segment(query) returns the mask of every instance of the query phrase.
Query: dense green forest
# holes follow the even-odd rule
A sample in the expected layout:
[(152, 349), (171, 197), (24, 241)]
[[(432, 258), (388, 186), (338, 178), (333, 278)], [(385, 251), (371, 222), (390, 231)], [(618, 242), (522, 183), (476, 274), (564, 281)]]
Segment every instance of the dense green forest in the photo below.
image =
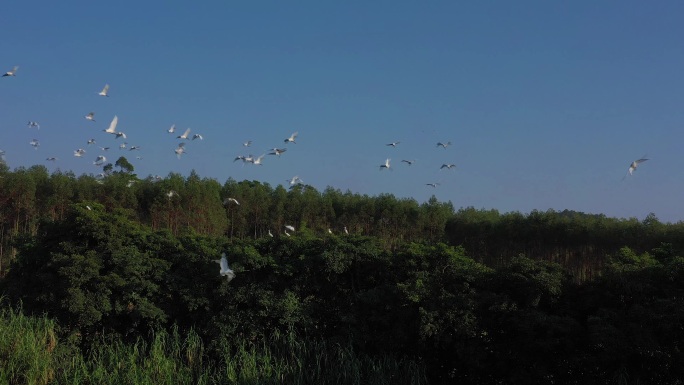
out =
[[(527, 214), (454, 207), (433, 198), (423, 204), (385, 194), (373, 197), (328, 188), (322, 192), (302, 184), (289, 189), (253, 181), (218, 181), (197, 175), (138, 178), (125, 158), (120, 158), (102, 178), (58, 172), (50, 174), (43, 166), (0, 171), (0, 292), (3, 311), (0, 315), (0, 381), (11, 383), (336, 383), (589, 384), (682, 383), (684, 328), (684, 224), (661, 223), (653, 214), (641, 221), (574, 212), (536, 211)], [(214, 261), (225, 251), (236, 277), (228, 283)], [(138, 378), (122, 377), (135, 367)], [(286, 224), (296, 228), (289, 236), (284, 231)]]

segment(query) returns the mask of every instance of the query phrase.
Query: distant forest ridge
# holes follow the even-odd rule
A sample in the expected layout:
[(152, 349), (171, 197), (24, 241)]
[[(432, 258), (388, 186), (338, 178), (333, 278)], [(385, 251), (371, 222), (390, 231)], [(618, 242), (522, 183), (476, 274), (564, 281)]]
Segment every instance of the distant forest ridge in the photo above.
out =
[(439, 202), (434, 196), (422, 204), (413, 199), (397, 198), (390, 194), (371, 196), (345, 192), (329, 187), (322, 191), (298, 182), (288, 188), (255, 181), (238, 181), (231, 179), (222, 184), (214, 179), (201, 177), (194, 171), (187, 177), (173, 173), (165, 177), (138, 178), (128, 160), (121, 156), (114, 164), (105, 165), (103, 174), (98, 176), (86, 175), (77, 176), (70, 172), (50, 172), (42, 165), (10, 170), (5, 163), (0, 168), (0, 277), (6, 274), (9, 264), (16, 256), (15, 241), (23, 235), (36, 235), (45, 223), (62, 220), (73, 204), (100, 204), (107, 210), (124, 209), (139, 223), (154, 230), (168, 230), (174, 235), (190, 232), (207, 236), (225, 236), (233, 240), (241, 240), (285, 236), (286, 225), (296, 228), (290, 235), (333, 236), (360, 235), (377, 237), (384, 249), (391, 250), (406, 242), (442, 242), (454, 246), (462, 246), (469, 257), (490, 266), (500, 266), (520, 254), (535, 259), (557, 262), (567, 270), (578, 283), (598, 276), (608, 257), (626, 245), (639, 254), (666, 244), (678, 255), (684, 248), (684, 223), (662, 223), (652, 214), (641, 221), (635, 218), (621, 219), (566, 210), (500, 213), (496, 210), (468, 208), (454, 209), (452, 202)]

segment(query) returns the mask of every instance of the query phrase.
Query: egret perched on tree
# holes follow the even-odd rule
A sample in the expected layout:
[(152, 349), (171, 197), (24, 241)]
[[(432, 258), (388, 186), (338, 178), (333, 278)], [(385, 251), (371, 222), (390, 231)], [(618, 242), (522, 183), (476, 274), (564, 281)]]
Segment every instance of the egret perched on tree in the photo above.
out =
[(294, 232), (295, 230), (295, 228), (291, 225), (286, 225), (284, 226), (287, 230), (288, 229)]
[(225, 276), (227, 277), (227, 281), (230, 282), (235, 276), (235, 275), (234, 271), (229, 268), (228, 262), (225, 253), (222, 253), (221, 258), (220, 260), (215, 260), (213, 261), (220, 264), (220, 274), (221, 276)]

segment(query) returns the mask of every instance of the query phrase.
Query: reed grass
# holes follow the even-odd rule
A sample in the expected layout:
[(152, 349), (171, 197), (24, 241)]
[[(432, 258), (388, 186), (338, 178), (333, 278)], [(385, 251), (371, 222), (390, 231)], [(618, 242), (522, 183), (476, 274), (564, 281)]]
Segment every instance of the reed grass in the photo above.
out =
[(49, 318), (25, 316), (20, 310), (6, 308), (0, 311), (0, 384), (66, 384), (74, 385), (107, 384), (155, 385), (176, 384), (225, 385), (262, 384), (403, 384), (418, 385), (427, 383), (424, 368), (415, 361), (388, 356), (372, 357), (356, 353), (351, 345), (332, 344), (322, 340), (300, 340), (295, 333), (280, 334), (275, 331), (270, 338), (259, 341), (238, 341), (226, 348), (219, 357), (208, 358), (202, 339), (192, 330), (182, 337), (177, 329), (158, 332), (147, 341), (140, 339), (136, 342), (127, 344), (113, 338), (103, 339), (86, 353), (58, 339), (57, 324)]

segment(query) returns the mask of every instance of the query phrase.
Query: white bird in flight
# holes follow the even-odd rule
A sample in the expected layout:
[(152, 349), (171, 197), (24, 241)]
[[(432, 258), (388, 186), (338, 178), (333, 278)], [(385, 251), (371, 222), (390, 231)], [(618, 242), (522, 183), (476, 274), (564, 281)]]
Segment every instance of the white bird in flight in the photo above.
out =
[(413, 164), (416, 161), (414, 160), (403, 160), (405, 159), (401, 160), (401, 162), (407, 163), (409, 166)]
[(84, 116), (85, 119), (88, 120), (95, 122), (94, 116), (94, 112), (91, 112)]
[(454, 164), (443, 164), (440, 168), (440, 169), (444, 169), (445, 168), (449, 170), (456, 167), (456, 165)]
[(633, 175), (633, 173), (637, 168), (639, 164), (648, 160), (650, 160), (646, 158), (642, 158), (632, 162), (629, 167), (628, 170), (629, 175)]
[(110, 134), (117, 134), (116, 129), (118, 122), (118, 116), (115, 115), (108, 128), (104, 130), (103, 131)]
[(169, 133), (173, 133), (175, 132), (175, 128), (177, 126), (174, 124), (166, 131)]
[(96, 143), (95, 139), (92, 138), (88, 140), (87, 143), (89, 145), (94, 144)]
[(391, 168), (390, 163), (391, 159), (389, 158), (387, 158), (385, 162), (385, 163), (380, 165), (380, 170), (384, 169), (382, 168), (389, 169)]
[(124, 150), (127, 146), (127, 142), (124, 142), (120, 144), (119, 147), (120, 150)]
[(74, 156), (77, 157), (81, 157), (87, 152), (83, 149), (80, 148), (74, 151)]
[(256, 158), (251, 160), (251, 163), (255, 165), (262, 165), (262, 160), (265, 155), (266, 154), (262, 154), (262, 155)]
[(252, 143), (252, 142), (253, 141), (249, 140), (245, 142), (244, 141), (243, 146), (248, 147), (250, 147)]
[(223, 204), (226, 205), (230, 202), (234, 202), (236, 205), (240, 205), (241, 204), (237, 201), (238, 200), (232, 197), (229, 197), (224, 200)]
[(439, 183), (426, 183), (427, 186), (431, 186), (431, 187), (435, 188), (441, 184)]
[(31, 128), (35, 128), (40, 129), (40, 124), (39, 126), (38, 122), (32, 121), (28, 121), (27, 126)]
[(16, 76), (16, 74), (17, 70), (18, 72), (19, 66), (14, 66), (12, 70), (7, 71), (6, 73), (2, 75), (2, 77), (15, 76)]
[(283, 153), (287, 151), (287, 149), (283, 148), (284, 149), (274, 148), (270, 150), (273, 151), (268, 154), (270, 155), (274, 155), (279, 156)]
[(36, 139), (34, 139), (30, 142), (31, 146), (33, 146), (36, 151), (40, 145), (39, 141)]
[(227, 277), (227, 281), (230, 282), (235, 276), (235, 275), (234, 271), (229, 268), (228, 262), (225, 253), (222, 253), (221, 258), (220, 260), (215, 260), (213, 261), (220, 264), (220, 275), (223, 276)]
[(386, 144), (386, 146), (390, 146), (395, 147), (399, 144), (401, 143), (398, 141), (394, 142), (393, 142)]
[(184, 146), (185, 146), (185, 143), (179, 143), (178, 147), (174, 150), (178, 158), (179, 159), (180, 159), (182, 154), (186, 153)]
[(101, 155), (99, 157), (98, 155), (96, 159), (93, 163), (94, 165), (99, 166), (106, 162), (106, 157)]
[(195, 134), (192, 136), (192, 140), (198, 139), (203, 140), (203, 136), (199, 134)]
[(59, 159), (55, 157), (54, 157), (49, 157), (45, 159), (48, 161), (55, 161)]
[(108, 97), (109, 84), (106, 84), (103, 88), (98, 94), (98, 95)]
[(290, 137), (284, 140), (285, 143), (292, 143), (296, 144), (295, 140), (298, 134), (298, 132), (293, 132)]
[(303, 183), (303, 180), (298, 176), (293, 176), (289, 181), (289, 185), (292, 186), (293, 186), (299, 183)]
[(189, 128), (181, 135), (177, 136), (177, 138), (182, 139), (188, 139), (189, 133), (190, 135), (191, 129)]
[(442, 143), (444, 142), (438, 142), (436, 146), (438, 147), (440, 146), (445, 149), (452, 144), (449, 140), (448, 142)]

